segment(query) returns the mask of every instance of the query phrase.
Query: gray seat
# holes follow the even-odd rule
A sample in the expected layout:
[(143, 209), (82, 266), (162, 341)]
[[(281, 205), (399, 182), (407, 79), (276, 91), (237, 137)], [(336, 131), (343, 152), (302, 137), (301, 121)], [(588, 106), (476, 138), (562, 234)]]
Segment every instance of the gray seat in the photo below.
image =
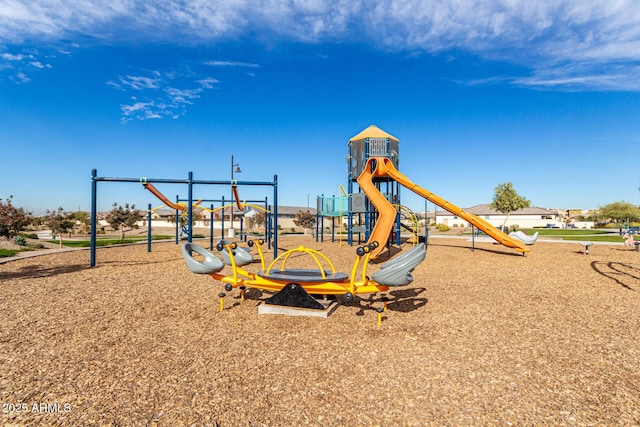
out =
[[(224, 263), (217, 256), (200, 246), (191, 243), (187, 243), (182, 246), (182, 254), (189, 269), (196, 274), (209, 274), (217, 272), (224, 268)], [(205, 261), (199, 261), (193, 258), (192, 253), (193, 251), (204, 257)]]
[[(234, 249), (232, 249), (232, 254), (234, 258), (236, 266), (242, 266), (253, 262), (253, 256), (249, 253), (247, 249), (237, 247)], [(219, 243), (225, 246), (220, 252), (223, 262), (227, 265), (232, 265), (231, 259), (226, 246), (230, 243), (225, 240), (220, 240)]]
[(405, 286), (409, 284), (413, 281), (413, 277), (410, 273), (426, 258), (426, 248), (423, 242), (421, 243), (400, 256), (385, 263), (378, 272), (374, 273), (372, 277), (373, 280), (385, 286)]

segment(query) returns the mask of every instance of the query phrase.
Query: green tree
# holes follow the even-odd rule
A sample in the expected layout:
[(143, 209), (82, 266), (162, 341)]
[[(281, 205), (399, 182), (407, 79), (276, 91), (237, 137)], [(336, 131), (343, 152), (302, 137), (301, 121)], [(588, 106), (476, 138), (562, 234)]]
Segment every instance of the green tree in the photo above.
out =
[(640, 208), (630, 203), (622, 201), (611, 203), (605, 206), (600, 209), (599, 218), (607, 220), (611, 220), (618, 224), (625, 223), (629, 221), (634, 221), (640, 218)]
[(31, 223), (31, 212), (27, 212), (22, 208), (17, 208), (12, 205), (12, 200), (13, 196), (12, 195), (4, 201), (0, 198), (0, 237), (6, 237), (10, 239), (14, 237), (28, 225)]
[[(207, 221), (209, 216), (202, 212), (198, 212), (194, 210), (192, 213), (192, 226), (196, 225), (196, 222), (201, 221)], [(178, 224), (181, 226), (186, 226), (188, 223), (188, 214), (186, 211), (182, 211), (178, 216)], [(166, 218), (167, 222), (174, 223), (175, 225), (176, 219), (176, 215), (171, 215)]]
[(72, 213), (66, 212), (60, 206), (57, 210), (53, 211), (46, 210), (46, 222), (49, 228), (51, 228), (52, 232), (58, 236), (60, 246), (61, 248), (63, 243), (62, 234), (64, 233), (68, 233), (73, 229), (75, 224), (75, 220)]
[(526, 208), (531, 206), (531, 201), (519, 195), (514, 188), (512, 182), (499, 184), (494, 190), (494, 196), (492, 201), (489, 205), (490, 208), (507, 215), (502, 225), (503, 229), (511, 213), (521, 209)]
[(130, 204), (125, 204), (124, 208), (116, 203), (113, 203), (113, 209), (107, 216), (106, 220), (113, 229), (120, 231), (120, 240), (124, 239), (125, 232), (130, 230), (136, 227), (136, 223), (141, 219), (140, 212), (135, 208), (135, 204), (129, 205)]
[(314, 228), (315, 223), (315, 216), (308, 211), (305, 212), (299, 211), (296, 215), (295, 219), (293, 221), (295, 225), (303, 228), (305, 235), (306, 235), (308, 229)]

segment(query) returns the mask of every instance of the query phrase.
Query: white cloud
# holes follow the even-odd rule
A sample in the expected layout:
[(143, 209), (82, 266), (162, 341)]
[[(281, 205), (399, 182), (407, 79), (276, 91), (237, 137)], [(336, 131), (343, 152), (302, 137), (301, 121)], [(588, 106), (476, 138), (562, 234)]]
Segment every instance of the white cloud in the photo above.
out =
[(131, 88), (138, 91), (146, 89), (155, 89), (159, 88), (160, 84), (160, 79), (156, 77), (140, 76), (136, 76), (128, 75), (126, 76), (118, 76), (117, 82), (112, 81), (106, 82), (111, 86), (121, 89)]
[(205, 62), (205, 66), (206, 65), (217, 67), (239, 67), (256, 68), (260, 68), (259, 64), (245, 62), (237, 61), (230, 61), (214, 60)]
[(21, 84), (29, 82), (31, 79), (26, 74), (22, 72), (18, 72), (16, 75), (11, 77), (11, 81), (12, 80), (18, 84)]
[(120, 76), (115, 80), (106, 81), (107, 85), (127, 93), (135, 93), (130, 98), (132, 103), (121, 105), (121, 121), (125, 123), (134, 119), (141, 120), (167, 118), (177, 118), (183, 116), (186, 112), (186, 108), (194, 103), (194, 101), (201, 97), (202, 92), (208, 89), (212, 89), (218, 80), (211, 78), (199, 78), (190, 72), (185, 75), (177, 71), (164, 71), (154, 70), (134, 75)]
[(181, 89), (169, 87), (164, 90), (172, 104), (173, 105), (186, 104), (193, 104), (192, 100), (199, 98), (203, 88), (191, 89)]
[(156, 109), (155, 103), (152, 101), (148, 102), (135, 102), (129, 105), (121, 105), (121, 109), (122, 113), (121, 122), (125, 123), (134, 119), (142, 120), (149, 119), (158, 119), (162, 117)]
[(212, 78), (206, 78), (198, 80), (197, 79), (197, 83), (201, 85), (204, 88), (208, 89), (212, 89), (213, 88), (215, 84), (219, 83), (218, 79)]
[(29, 64), (36, 68), (40, 69), (44, 69), (46, 68), (48, 69), (53, 67), (49, 64), (43, 64), (42, 62), (38, 61), (33, 61), (29, 63)]
[[(614, 75), (637, 80), (636, 64), (640, 61), (640, 6), (637, 0), (566, 0), (544, 1), (518, 0), (270, 0), (229, 0), (213, 2), (209, 0), (118, 0), (102, 1), (70, 0), (0, 0), (0, 43), (17, 45), (25, 41), (51, 43), (82, 37), (108, 43), (158, 41), (180, 44), (207, 44), (249, 38), (270, 45), (289, 42), (318, 43), (322, 42), (367, 44), (381, 50), (414, 53), (462, 52), (494, 60), (511, 62), (529, 68), (532, 82), (537, 77), (561, 72), (567, 64), (579, 63), (581, 75), (565, 75), (566, 83), (582, 80), (585, 86)], [(257, 64), (237, 61), (211, 61), (210, 66), (258, 68)], [(616, 74), (605, 68), (611, 63), (616, 63)], [(563, 75), (554, 80), (561, 86)], [(625, 86), (638, 87), (640, 82)]]
[(3, 53), (0, 57), (8, 61), (22, 61), (24, 58), (25, 60), (25, 55), (19, 54), (17, 54)]
[(537, 70), (529, 76), (510, 79), (510, 83), (517, 85), (540, 89), (549, 89), (571, 91), (593, 90), (608, 91), (640, 91), (640, 65), (635, 66), (622, 66), (611, 64), (597, 68), (589, 65), (572, 64), (553, 68)]

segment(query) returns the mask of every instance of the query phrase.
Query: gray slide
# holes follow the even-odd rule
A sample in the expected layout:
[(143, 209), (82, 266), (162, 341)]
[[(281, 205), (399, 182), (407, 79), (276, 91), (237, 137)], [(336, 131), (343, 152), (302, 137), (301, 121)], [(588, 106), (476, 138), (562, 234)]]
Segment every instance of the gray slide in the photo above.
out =
[[(200, 246), (191, 243), (187, 243), (182, 246), (182, 254), (189, 269), (193, 272), (199, 274), (209, 274), (217, 272), (224, 268), (224, 263), (217, 256)], [(195, 252), (204, 257), (205, 261), (199, 261), (193, 258), (191, 252)]]
[(509, 236), (519, 240), (526, 244), (527, 245), (533, 245), (536, 241), (538, 237), (538, 232), (536, 232), (532, 235), (530, 236), (521, 231), (516, 231), (509, 233)]
[(413, 280), (413, 276), (410, 274), (414, 269), (418, 265), (426, 258), (426, 248), (423, 242), (401, 255), (396, 258), (384, 263), (379, 271), (373, 274), (372, 279), (377, 282), (385, 286), (404, 286), (410, 284)]

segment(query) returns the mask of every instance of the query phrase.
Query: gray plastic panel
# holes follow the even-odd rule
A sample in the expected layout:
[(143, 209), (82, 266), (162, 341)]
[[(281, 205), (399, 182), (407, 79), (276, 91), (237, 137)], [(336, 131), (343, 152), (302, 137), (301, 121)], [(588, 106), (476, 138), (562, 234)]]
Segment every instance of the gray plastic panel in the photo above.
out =
[[(196, 274), (209, 274), (217, 272), (224, 268), (224, 263), (217, 256), (205, 249), (197, 245), (191, 243), (187, 243), (182, 246), (182, 254), (189, 269)], [(193, 258), (191, 252), (195, 252), (204, 257), (205, 261), (199, 261)]]

